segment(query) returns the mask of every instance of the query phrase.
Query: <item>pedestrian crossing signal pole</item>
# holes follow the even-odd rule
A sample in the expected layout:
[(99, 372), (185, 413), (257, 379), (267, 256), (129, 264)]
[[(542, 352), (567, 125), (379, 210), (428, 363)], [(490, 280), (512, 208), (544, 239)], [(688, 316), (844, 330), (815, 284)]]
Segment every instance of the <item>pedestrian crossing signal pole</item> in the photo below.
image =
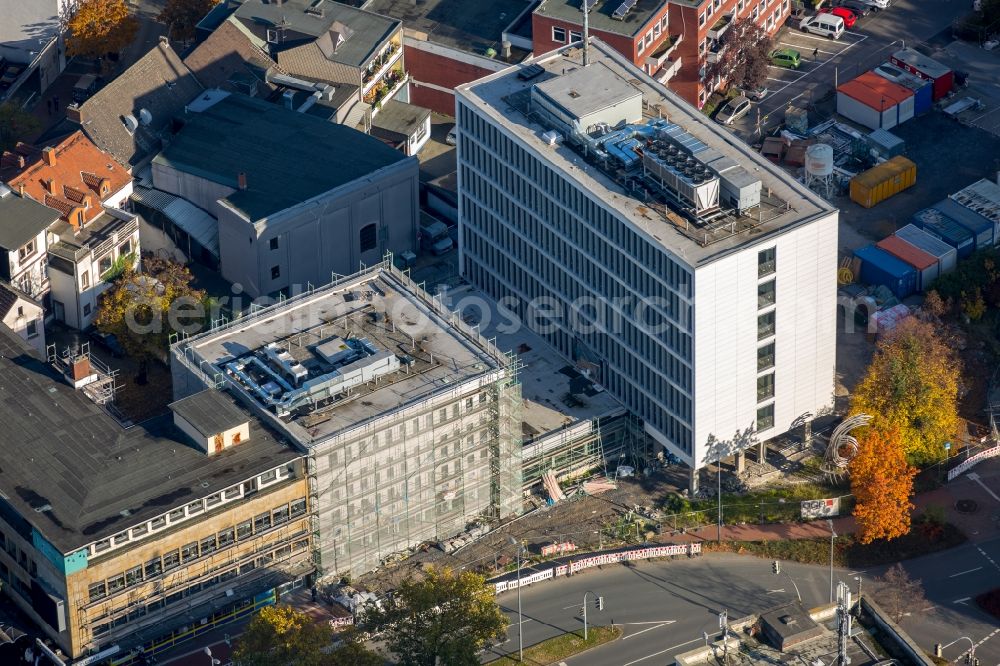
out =
[(582, 612), (584, 628), (584, 641), (586, 642), (588, 638), (587, 602), (587, 596), (594, 593), (594, 602), (595, 608), (599, 611), (603, 611), (604, 607), (604, 601), (603, 596), (600, 596), (593, 592), (588, 590), (584, 596), (582, 607)]

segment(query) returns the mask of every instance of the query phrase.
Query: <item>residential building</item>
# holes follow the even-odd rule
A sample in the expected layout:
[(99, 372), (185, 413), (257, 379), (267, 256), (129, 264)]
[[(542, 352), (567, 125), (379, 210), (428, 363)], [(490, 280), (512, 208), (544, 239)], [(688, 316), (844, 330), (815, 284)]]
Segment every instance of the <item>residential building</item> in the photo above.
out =
[(14, 193), (10, 187), (0, 183), (0, 251), (6, 260), (0, 260), (0, 279), (33, 299), (47, 303), (49, 299), (49, 280), (47, 270), (47, 253), (48, 237), (47, 230), (59, 220), (59, 212), (27, 197)]
[(463, 533), (471, 524), (504, 518), (521, 513), (520, 394), (514, 362), (395, 267), (389, 258), (373, 267), (293, 297), (172, 346), (171, 361), (175, 398), (202, 390), (207, 385), (222, 385), (258, 417), (307, 451), (317, 562), (322, 576), (358, 575), (381, 566), (390, 556)]
[(74, 123), (99, 147), (131, 171), (145, 165), (159, 151), (164, 137), (169, 137), (175, 118), (182, 115), (186, 105), (202, 92), (202, 86), (172, 49), (164, 36), (152, 49), (83, 103), (67, 107), (67, 118)]
[(279, 3), (262, 0), (230, 1), (212, 14), (231, 13), (188, 57), (187, 62), (197, 72), (204, 72), (211, 81), (224, 80), (229, 86), (247, 94), (247, 85), (261, 85), (262, 77), (274, 63), (272, 75), (288, 75), (312, 82), (356, 86), (357, 104), (347, 124), (354, 127), (368, 115), (377, 115), (383, 102), (392, 98), (406, 88), (407, 76), (402, 46), (402, 31), (400, 21), (331, 0), (283, 0)]
[[(277, 63), (242, 30), (237, 22), (224, 19), (205, 38), (198, 46), (185, 56), (184, 63), (202, 85), (208, 89), (217, 88), (222, 90), (267, 98), (275, 90), (267, 81), (268, 70), (283, 74), (287, 73), (277, 67)], [(213, 12), (227, 10), (227, 2), (219, 3)]]
[(521, 0), (483, 0), (458, 6), (449, 0), (371, 0), (363, 3), (366, 10), (401, 20), (403, 25), (403, 49), (410, 81), (406, 93), (400, 99), (449, 116), (455, 113), (455, 87), (478, 79), (524, 59), (532, 48), (530, 33), (532, 4)]
[(148, 656), (274, 602), (276, 593), (311, 573), (307, 483), (303, 458), (274, 431), (243, 410), (226, 394), (208, 389), (172, 405), (172, 414), (125, 427), (96, 403), (105, 401), (112, 378), (97, 370), (86, 353), (61, 353), (51, 366), (4, 325), (0, 327), (0, 418), (5, 459), (0, 477), (0, 569), (4, 593), (73, 660), (116, 646), (123, 657), (141, 646)]
[(409, 156), (415, 156), (431, 137), (431, 110), (396, 100), (390, 100), (384, 104), (380, 113), (372, 120), (371, 135)]
[(0, 281), (0, 322), (25, 341), (37, 354), (44, 354), (46, 349), (44, 323), (44, 309), (41, 303), (27, 294), (13, 287), (8, 282)]
[(189, 106), (184, 126), (152, 162), (153, 187), (187, 200), (216, 218), (221, 274), (252, 297), (283, 291), (287, 293), (328, 282), (332, 273), (351, 274), (361, 265), (377, 264), (386, 252), (412, 250), (416, 241), (419, 185), (417, 162), (362, 132), (255, 98), (213, 90)]
[[(588, 15), (589, 31), (659, 82), (667, 85), (689, 103), (700, 108), (709, 96), (723, 81), (704, 81), (705, 67), (720, 56), (723, 48), (720, 39), (735, 19), (750, 17), (772, 35), (781, 28), (790, 13), (790, 0), (624, 0), (596, 0)], [(532, 33), (534, 52), (539, 54), (581, 41), (584, 20), (580, 0), (543, 0), (533, 12)]]
[(62, 21), (68, 17), (73, 5), (69, 0), (0, 0), (0, 57), (0, 102), (14, 95), (23, 87), (27, 93), (25, 97), (45, 91), (66, 67), (65, 45), (63, 38)]
[(540, 332), (565, 358), (589, 364), (592, 378), (643, 420), (646, 433), (692, 468), (692, 486), (696, 486), (698, 468), (734, 454), (741, 468), (744, 449), (794, 428), (831, 407), (834, 389), (837, 210), (730, 135), (600, 40), (593, 39), (588, 50), (568, 46), (458, 89), (458, 163), (461, 269), (464, 275), (530, 323), (537, 319), (538, 298), (554, 313)]
[(48, 229), (46, 245), (52, 312), (55, 319), (75, 328), (83, 329), (90, 326), (96, 313), (98, 297), (110, 284), (105, 280), (127, 266), (137, 266), (140, 254), (139, 225), (136, 216), (124, 210), (133, 189), (132, 177), (113, 157), (96, 146), (79, 130), (54, 145), (38, 149), (19, 144), (14, 151), (3, 154), (0, 175), (11, 189), (59, 212), (59, 220)]

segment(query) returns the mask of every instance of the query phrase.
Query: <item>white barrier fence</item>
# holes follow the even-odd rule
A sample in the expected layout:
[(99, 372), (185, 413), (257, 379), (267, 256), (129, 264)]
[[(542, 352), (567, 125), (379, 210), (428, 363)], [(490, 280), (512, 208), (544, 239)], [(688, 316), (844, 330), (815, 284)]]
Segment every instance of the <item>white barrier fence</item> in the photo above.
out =
[(994, 457), (1000, 456), (1000, 444), (992, 448), (987, 449), (969, 458), (949, 471), (947, 477), (949, 482), (967, 471), (983, 460)]
[(517, 579), (495, 583), (496, 593), (518, 588), (519, 584), (523, 587), (540, 581), (575, 573), (591, 567), (628, 561), (685, 555), (692, 556), (701, 553), (701, 543), (692, 543), (690, 544), (659, 546), (649, 547), (611, 553), (604, 553), (576, 560), (528, 575), (521, 575), (519, 582)]

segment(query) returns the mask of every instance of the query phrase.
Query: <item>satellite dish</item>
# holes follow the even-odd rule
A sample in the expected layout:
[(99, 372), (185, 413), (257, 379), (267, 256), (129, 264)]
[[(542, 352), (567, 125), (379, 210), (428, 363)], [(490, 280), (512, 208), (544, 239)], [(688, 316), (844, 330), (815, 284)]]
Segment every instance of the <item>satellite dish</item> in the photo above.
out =
[(134, 116), (129, 113), (121, 118), (123, 124), (130, 135), (134, 134), (137, 129), (139, 125), (138, 122)]
[(152, 121), (152, 115), (149, 110), (145, 108), (141, 108), (139, 111), (139, 119), (140, 123), (144, 126), (148, 126)]

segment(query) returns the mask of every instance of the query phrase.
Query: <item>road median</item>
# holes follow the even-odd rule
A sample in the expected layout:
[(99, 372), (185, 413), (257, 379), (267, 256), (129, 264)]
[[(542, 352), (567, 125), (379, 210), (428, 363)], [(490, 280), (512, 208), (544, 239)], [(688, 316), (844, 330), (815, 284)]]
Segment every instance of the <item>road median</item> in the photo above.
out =
[(516, 654), (503, 657), (490, 663), (493, 666), (515, 666), (519, 664), (525, 664), (529, 666), (547, 666), (618, 639), (623, 635), (623, 628), (619, 625), (593, 627), (589, 628), (587, 641), (583, 640), (583, 630), (561, 635), (541, 642), (524, 649), (524, 661), (518, 661)]

